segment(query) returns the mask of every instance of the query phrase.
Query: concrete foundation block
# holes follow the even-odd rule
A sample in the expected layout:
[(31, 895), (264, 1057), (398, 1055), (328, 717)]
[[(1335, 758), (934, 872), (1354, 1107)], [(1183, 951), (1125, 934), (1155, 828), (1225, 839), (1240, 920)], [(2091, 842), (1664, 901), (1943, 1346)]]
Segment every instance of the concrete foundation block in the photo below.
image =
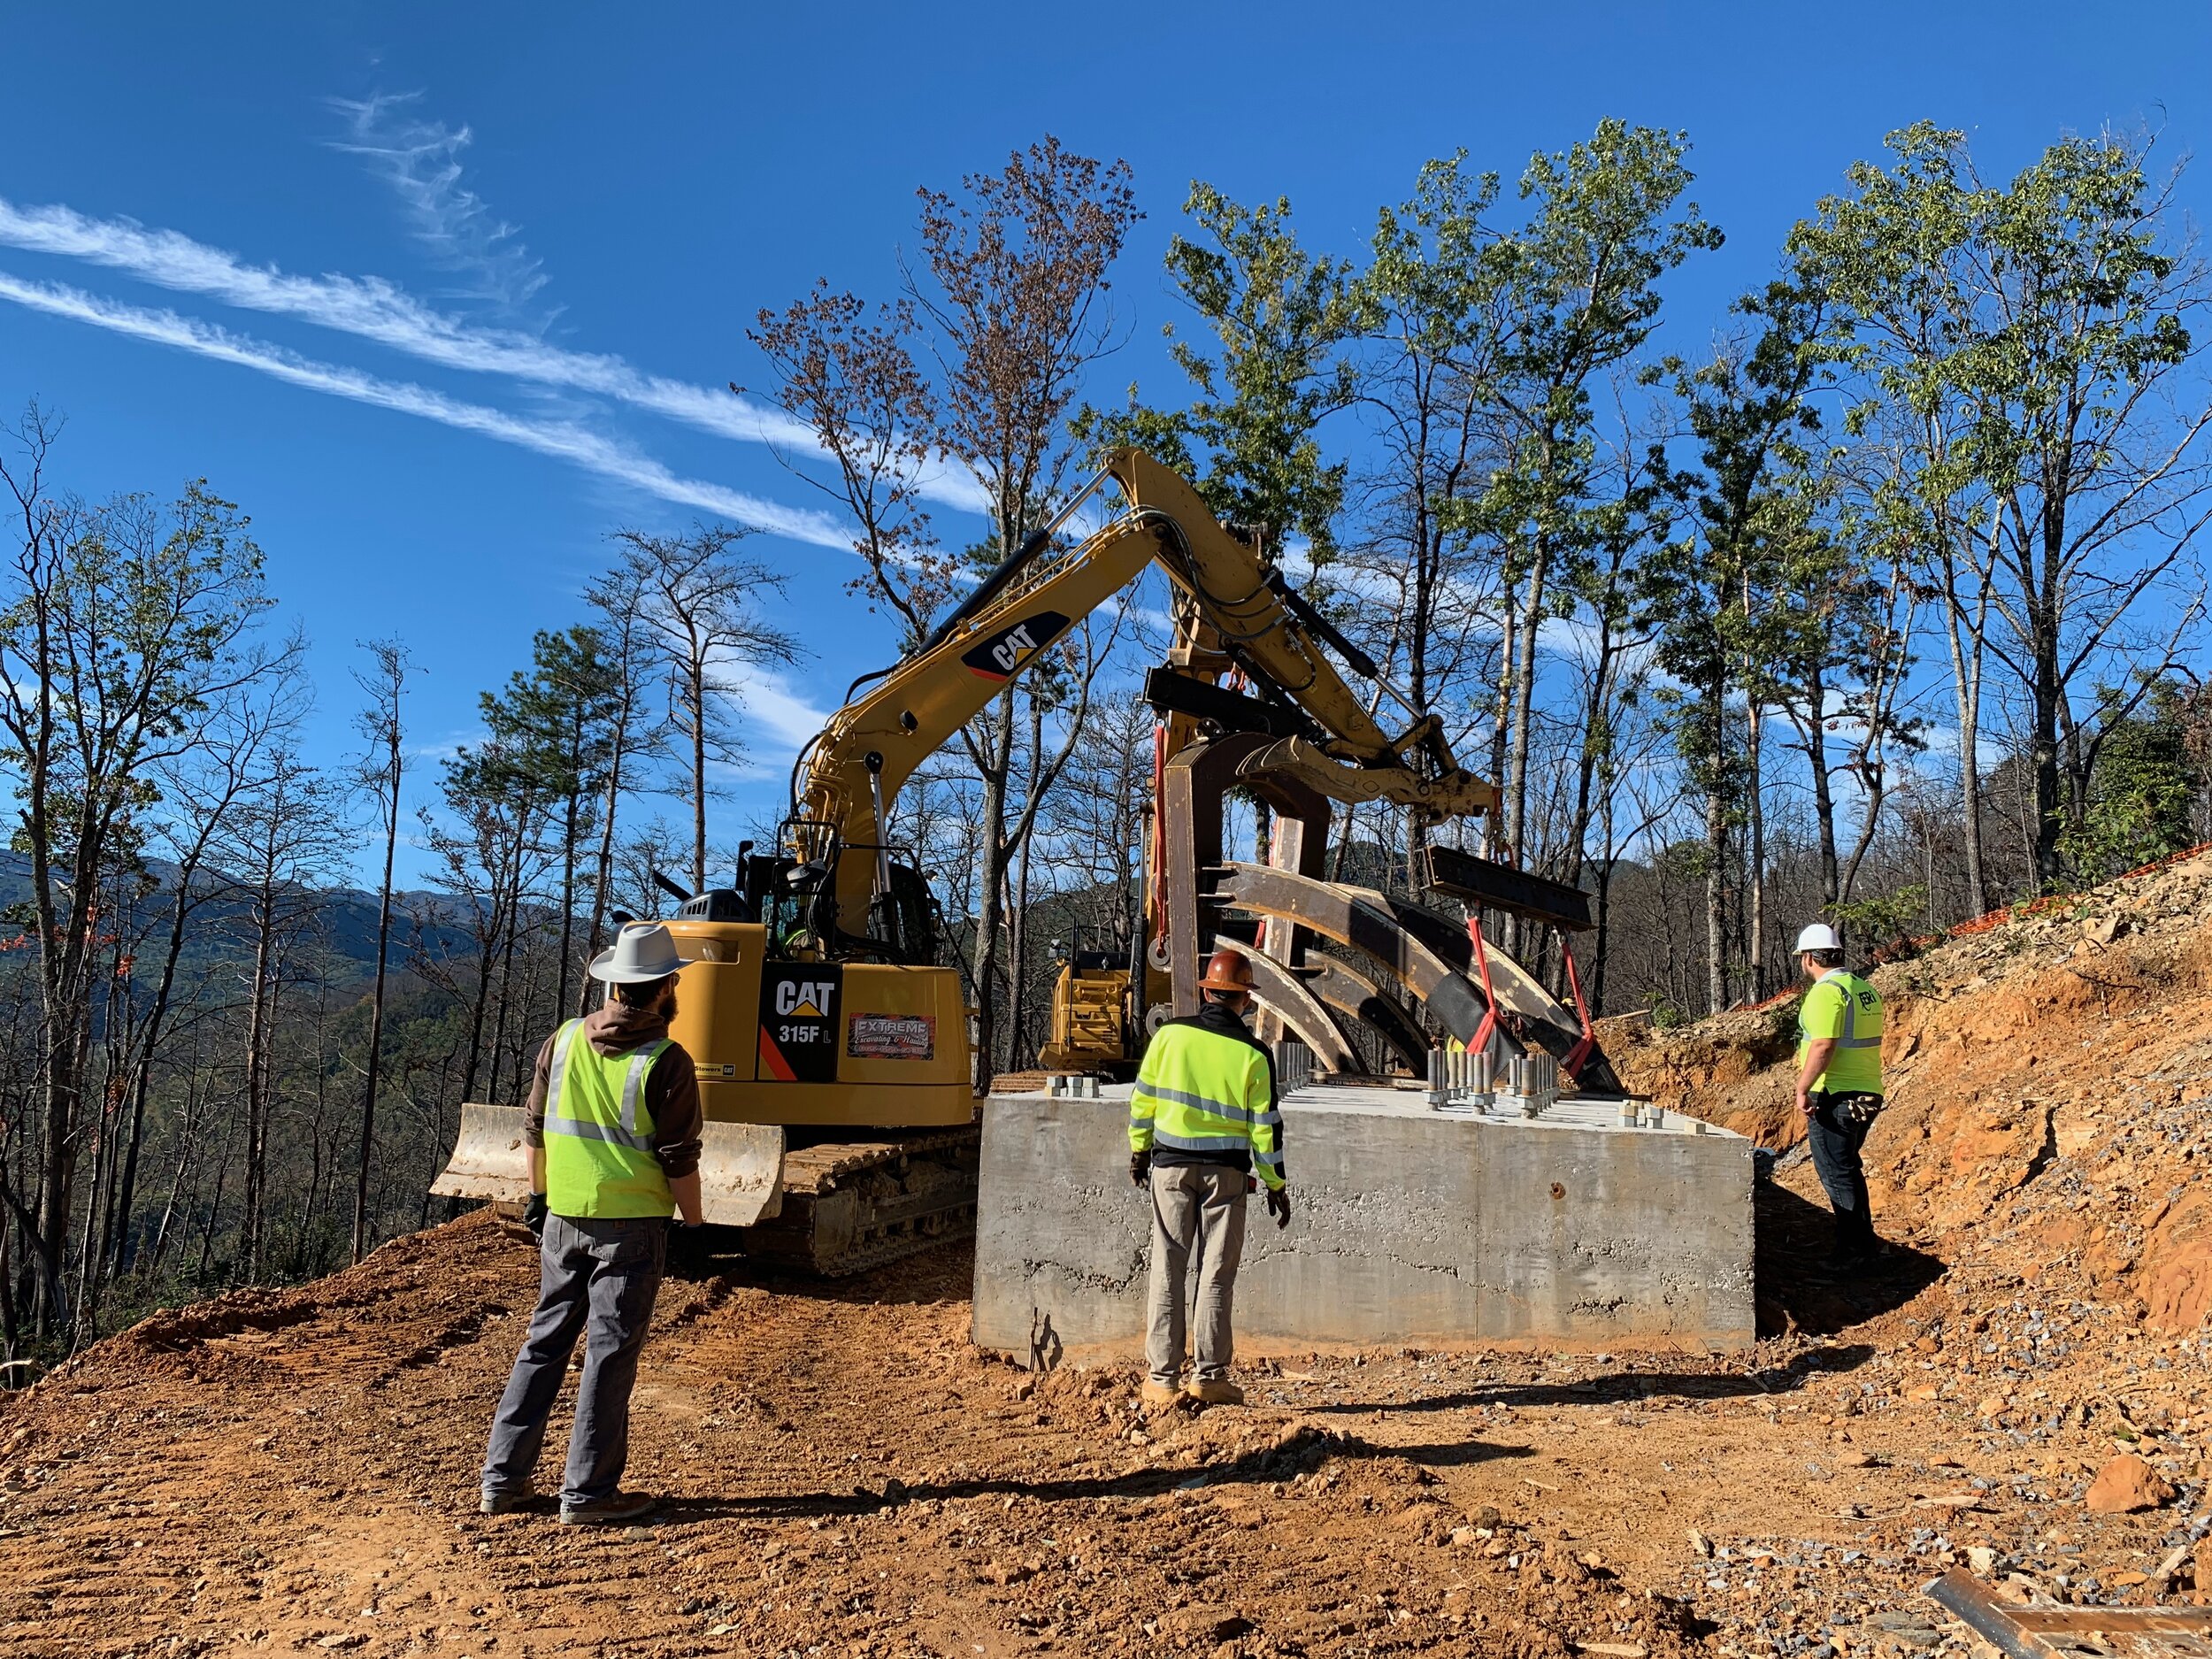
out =
[[(1537, 1119), (1430, 1111), (1424, 1093), (1314, 1085), (1285, 1100), (1286, 1161), (1296, 1213), (1287, 1232), (1278, 1232), (1254, 1194), (1234, 1303), (1237, 1334), (1248, 1347), (1527, 1342), (1572, 1347), (1735, 1348), (1754, 1340), (1752, 1160), (1748, 1141), (1673, 1114), (1662, 1129), (1622, 1125), (1617, 1102), (1562, 1101)], [(972, 1340), (1035, 1365), (1079, 1353), (1141, 1353), (1151, 1226), (1148, 1197), (1127, 1179), (1126, 1086), (1094, 1100), (1003, 1094), (987, 1102), (983, 1131)]]

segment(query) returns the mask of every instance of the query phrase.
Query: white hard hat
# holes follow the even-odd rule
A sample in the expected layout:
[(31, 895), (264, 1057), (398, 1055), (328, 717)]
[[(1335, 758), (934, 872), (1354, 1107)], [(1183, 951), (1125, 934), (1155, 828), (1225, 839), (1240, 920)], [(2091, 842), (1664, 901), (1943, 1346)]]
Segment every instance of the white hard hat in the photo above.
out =
[(1815, 923), (1806, 926), (1798, 936), (1794, 949), (1795, 954), (1842, 949), (1841, 941), (1833, 928), (1826, 923)]
[(659, 923), (630, 923), (623, 926), (611, 947), (597, 955), (588, 970), (592, 977), (609, 983), (641, 983), (664, 979), (674, 974), (691, 959), (681, 957), (668, 927)]

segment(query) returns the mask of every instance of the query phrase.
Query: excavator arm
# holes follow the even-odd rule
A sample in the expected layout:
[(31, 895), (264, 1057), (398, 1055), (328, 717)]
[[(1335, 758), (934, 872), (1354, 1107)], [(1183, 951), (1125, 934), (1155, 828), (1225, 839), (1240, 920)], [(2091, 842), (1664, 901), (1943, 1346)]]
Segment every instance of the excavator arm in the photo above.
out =
[(1055, 521), (1064, 524), (1086, 498), (1110, 481), (1118, 486), (1125, 511), (1069, 549), (1054, 555), (1048, 529), (1011, 556), (915, 651), (835, 714), (806, 756), (794, 812), (795, 849), (802, 858), (829, 865), (840, 933), (863, 934), (875, 898), (889, 887), (887, 820), (897, 793), (914, 771), (1090, 614), (1156, 562), (1215, 632), (1227, 655), (1294, 703), (1317, 733), (1281, 736), (1265, 757), (1335, 800), (1388, 800), (1436, 819), (1492, 809), (1495, 788), (1455, 765), (1434, 716), (1417, 718), (1401, 733), (1387, 733), (1320, 649), (1328, 626), (1263, 567), (1253, 549), (1221, 526), (1187, 481), (1140, 451), (1124, 449)]

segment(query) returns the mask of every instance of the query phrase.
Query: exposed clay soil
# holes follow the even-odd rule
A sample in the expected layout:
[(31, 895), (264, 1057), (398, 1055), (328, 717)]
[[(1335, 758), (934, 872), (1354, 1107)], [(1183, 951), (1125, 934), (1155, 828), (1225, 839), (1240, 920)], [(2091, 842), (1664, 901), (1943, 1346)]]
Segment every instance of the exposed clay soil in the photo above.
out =
[[(1505, 1656), (1890, 1654), (1970, 1646), (1918, 1592), (1947, 1564), (1970, 1564), (2020, 1598), (2124, 1601), (2199, 1594), (2194, 1544), (2209, 1525), (2199, 1448), (2212, 1433), (2204, 1318), (2212, 1291), (2212, 1202), (2198, 1175), (2212, 1073), (2212, 861), (2200, 860), (1886, 970), (1893, 1103), (1870, 1141), (1878, 1220), (1904, 1247), (1870, 1277), (1838, 1276), (1787, 1110), (1773, 1014), (1735, 1015), (1624, 1050), (1624, 1072), (1671, 1103), (1753, 1130), (1782, 1156), (1759, 1196), (1762, 1344), (1737, 1356), (1375, 1353), (1271, 1360), (1248, 1368), (1249, 1407), (1142, 1416), (1129, 1366), (1029, 1376), (966, 1346), (968, 1256), (954, 1248), (836, 1287), (739, 1270), (669, 1284), (635, 1403), (632, 1478), (668, 1497), (655, 1525), (597, 1535), (558, 1528), (544, 1510), (488, 1519), (473, 1513), (482, 1433), (533, 1298), (533, 1256), (477, 1217), (388, 1246), (359, 1268), (296, 1291), (242, 1294), (152, 1318), (0, 1405), (0, 1654), (880, 1655), (1476, 1653)], [(2144, 1460), (2152, 1508), (2095, 1514), (2082, 1502), (2093, 1476), (2122, 1453)]]

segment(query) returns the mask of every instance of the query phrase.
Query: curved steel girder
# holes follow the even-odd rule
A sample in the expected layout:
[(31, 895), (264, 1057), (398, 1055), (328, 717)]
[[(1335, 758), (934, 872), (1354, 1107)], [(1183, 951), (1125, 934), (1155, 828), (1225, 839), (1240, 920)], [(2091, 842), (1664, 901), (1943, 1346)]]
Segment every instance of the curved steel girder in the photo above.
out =
[[(1485, 950), (1493, 987), (1502, 1011), (1555, 1027), (1569, 1035), (1570, 1042), (1579, 1036), (1579, 1024), (1573, 1013), (1552, 997), (1544, 986), (1494, 942), (1486, 939)], [(1455, 970), (1479, 979), (1472, 945), (1463, 925), (1370, 888), (1347, 887), (1359, 899), (1394, 918)]]
[(1427, 1043), (1425, 1036), (1398, 1003), (1385, 995), (1376, 985), (1337, 959), (1310, 950), (1297, 972), (1308, 988), (1325, 1005), (1356, 1018), (1375, 1032), (1393, 1054), (1417, 1077), (1424, 1072)]
[(1216, 935), (1217, 949), (1233, 949), (1243, 954), (1253, 972), (1255, 1001), (1272, 1013), (1312, 1051), (1319, 1070), (1349, 1073), (1362, 1069), (1356, 1052), (1327, 1010), (1298, 977), (1257, 949), (1224, 935)]
[(1280, 916), (1370, 955), (1420, 1000), (1447, 1032), (1464, 1043), (1479, 1031), (1485, 1009), (1480, 989), (1392, 915), (1390, 909), (1356, 890), (1264, 866), (1239, 863), (1227, 864), (1210, 897), (1225, 905), (1267, 916)]
[[(1484, 953), (1501, 1012), (1516, 1018), (1529, 1041), (1563, 1062), (1582, 1039), (1578, 1016), (1551, 995), (1542, 984), (1510, 955), (1486, 938)], [(1479, 986), (1479, 972), (1464, 925), (1371, 889), (1347, 887), (1344, 890), (1399, 922), (1411, 934)], [(1602, 1050), (1594, 1046), (1575, 1076), (1578, 1087), (1595, 1092), (1620, 1092), (1623, 1085)]]

